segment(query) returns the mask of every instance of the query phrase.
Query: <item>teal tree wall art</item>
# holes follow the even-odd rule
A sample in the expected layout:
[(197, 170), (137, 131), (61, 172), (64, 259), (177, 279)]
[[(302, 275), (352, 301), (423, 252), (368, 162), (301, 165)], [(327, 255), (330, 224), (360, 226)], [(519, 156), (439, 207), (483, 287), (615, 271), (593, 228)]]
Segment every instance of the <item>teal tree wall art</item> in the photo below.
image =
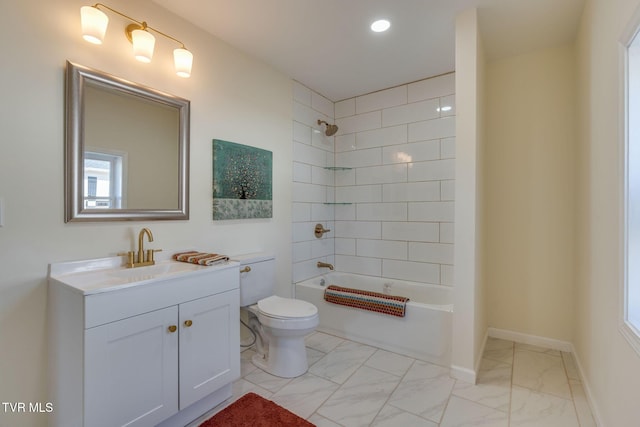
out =
[(226, 141), (213, 139), (213, 220), (222, 220), (256, 218), (272, 218), (272, 152), (257, 148)]

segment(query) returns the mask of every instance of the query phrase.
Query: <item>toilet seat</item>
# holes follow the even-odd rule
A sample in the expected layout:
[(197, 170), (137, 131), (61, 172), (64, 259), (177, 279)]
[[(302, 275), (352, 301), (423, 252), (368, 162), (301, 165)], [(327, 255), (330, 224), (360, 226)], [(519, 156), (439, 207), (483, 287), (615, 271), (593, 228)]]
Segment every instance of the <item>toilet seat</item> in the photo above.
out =
[(319, 323), (319, 317), (317, 308), (312, 304), (305, 301), (275, 296), (271, 296), (261, 300), (255, 305), (249, 308), (256, 314), (261, 324), (265, 327), (271, 328), (273, 333), (301, 333), (305, 331), (311, 332)]
[(288, 298), (283, 298), (275, 295), (260, 300), (257, 304), (260, 314), (273, 319), (283, 319), (281, 320), (292, 319), (301, 320), (317, 316), (318, 311), (316, 306), (308, 302), (300, 300)]

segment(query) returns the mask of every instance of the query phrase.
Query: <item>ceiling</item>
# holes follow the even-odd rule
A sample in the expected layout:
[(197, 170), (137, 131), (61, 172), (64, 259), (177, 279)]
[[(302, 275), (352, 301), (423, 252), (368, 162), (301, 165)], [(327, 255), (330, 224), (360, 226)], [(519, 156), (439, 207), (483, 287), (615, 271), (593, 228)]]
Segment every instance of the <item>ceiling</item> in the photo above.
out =
[[(463, 10), (477, 6), (480, 26), (486, 54), (490, 60), (570, 42), (574, 39), (585, 0), (268, 0), (153, 0), (158, 4), (235, 47), (269, 64), (333, 101), (337, 101), (433, 76), (454, 70), (455, 15)], [(369, 28), (371, 21), (383, 17), (391, 21), (391, 27), (386, 33), (373, 33)]]

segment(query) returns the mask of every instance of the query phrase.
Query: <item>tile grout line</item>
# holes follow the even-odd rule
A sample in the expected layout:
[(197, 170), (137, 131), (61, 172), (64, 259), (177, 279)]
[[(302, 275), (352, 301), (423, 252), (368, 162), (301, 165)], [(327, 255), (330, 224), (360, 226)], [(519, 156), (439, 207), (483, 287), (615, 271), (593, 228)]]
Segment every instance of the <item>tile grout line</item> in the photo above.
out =
[[(376, 347), (370, 346), (368, 346), (375, 349), (375, 351), (364, 360), (352, 374), (348, 376), (342, 384), (337, 384), (339, 385), (338, 389), (327, 398), (327, 400), (335, 393), (339, 390), (340, 390), (343, 385), (348, 382), (350, 378), (354, 376), (357, 371), (364, 366), (365, 366), (366, 362), (380, 349)], [(401, 382), (398, 382), (398, 383), (387, 399), (386, 401), (385, 399), (385, 404), (388, 399), (395, 390), (399, 384)], [(368, 366), (369, 368), (378, 370), (378, 371), (390, 374), (389, 372), (384, 371)], [(376, 414), (373, 419), (374, 421), (377, 416), (382, 408), (380, 408)], [(401, 381), (405, 374), (406, 376), (406, 371), (405, 373), (401, 378), (400, 376)], [(334, 422), (340, 424), (332, 419), (330, 420)], [(415, 359), (414, 358), (414, 362), (412, 362), (411, 367), (415, 361)], [(321, 404), (319, 407), (322, 406)], [(408, 368), (407, 371), (408, 373)], [(383, 406), (384, 408), (384, 403)]]
[[(388, 403), (391, 397), (395, 392), (398, 388), (410, 370), (414, 365), (418, 359), (412, 358), (413, 360), (402, 376), (400, 376), (398, 382), (394, 388), (389, 394), (385, 400), (383, 404), (376, 414), (372, 420), (372, 422), (375, 421), (378, 416), (382, 410)], [(384, 372), (389, 374), (391, 373), (378, 369), (379, 371)], [(392, 407), (396, 408), (394, 405), (388, 404)], [(377, 368), (369, 367), (375, 369)], [(364, 367), (364, 362), (363, 365)]]
[[(354, 372), (345, 379), (343, 383), (336, 382), (329, 378), (324, 377), (317, 375), (316, 376), (336, 384), (339, 387), (327, 397), (314, 411), (307, 419), (316, 414), (321, 417), (327, 419), (336, 424), (338, 424), (344, 427), (344, 425), (335, 420), (331, 418), (326, 417), (318, 413), (317, 414), (317, 410), (323, 406), (334, 394), (340, 390), (342, 386), (346, 383), (365, 362), (377, 351), (376, 347), (371, 347), (376, 349), (376, 350), (362, 362)], [(340, 343), (327, 352), (320, 358), (308, 367), (308, 373), (311, 368), (315, 364), (324, 357), (333, 351), (343, 343), (351, 340), (340, 338), (343, 340)], [(341, 338), (334, 335), (326, 334), (334, 337)], [(321, 350), (313, 349), (319, 351)]]
[(442, 423), (445, 415), (450, 403), (452, 397), (453, 395), (454, 397), (453, 392), (457, 383), (457, 379), (453, 379), (454, 382), (448, 398), (438, 422), (437, 423), (438, 426), (441, 426)]

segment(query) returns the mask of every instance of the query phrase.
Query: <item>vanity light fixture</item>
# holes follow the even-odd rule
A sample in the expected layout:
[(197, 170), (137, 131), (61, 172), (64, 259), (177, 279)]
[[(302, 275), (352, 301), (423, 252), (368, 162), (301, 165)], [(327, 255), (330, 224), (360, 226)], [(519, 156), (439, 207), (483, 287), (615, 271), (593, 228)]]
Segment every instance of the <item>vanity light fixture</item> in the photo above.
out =
[(127, 37), (130, 41), (132, 43), (134, 56), (138, 61), (145, 63), (150, 63), (152, 58), (155, 45), (155, 38), (151, 33), (147, 31), (148, 25), (143, 21), (141, 29), (137, 24), (130, 24), (125, 30)]
[(155, 38), (151, 31), (172, 40), (182, 46), (174, 50), (174, 66), (177, 75), (185, 78), (190, 77), (193, 59), (193, 54), (187, 50), (184, 44), (175, 38), (155, 28), (148, 26), (145, 21), (139, 21), (127, 15), (101, 3), (97, 3), (92, 6), (85, 6), (81, 7), (81, 19), (83, 38), (88, 41), (95, 44), (102, 44), (106, 31), (108, 23), (108, 18), (105, 12), (99, 8), (108, 10), (133, 22), (125, 28), (125, 34), (128, 40), (132, 43), (134, 55), (137, 60), (147, 63), (151, 61), (153, 54), (155, 42)]

